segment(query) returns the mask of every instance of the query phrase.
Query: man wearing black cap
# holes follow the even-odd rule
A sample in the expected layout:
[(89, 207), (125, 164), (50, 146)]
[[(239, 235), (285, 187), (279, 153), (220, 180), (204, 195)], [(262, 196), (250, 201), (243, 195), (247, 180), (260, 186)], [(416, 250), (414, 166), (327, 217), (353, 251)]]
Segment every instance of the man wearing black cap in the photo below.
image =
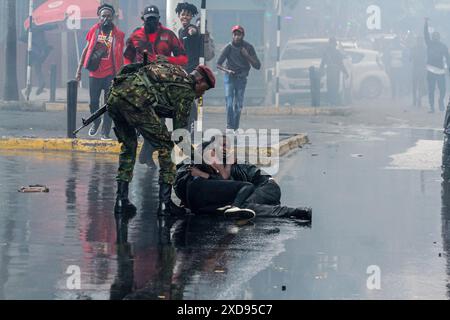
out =
[[(89, 85), (90, 97), (90, 112), (95, 113), (99, 108), (100, 96), (103, 89), (106, 101), (109, 88), (114, 77), (123, 65), (124, 34), (113, 22), (115, 14), (115, 9), (111, 5), (103, 4), (98, 9), (99, 22), (92, 27), (86, 36), (87, 44), (82, 54), (77, 71), (76, 76), (77, 81), (81, 81), (81, 71), (83, 66), (90, 71)], [(111, 140), (109, 136), (111, 129), (112, 121), (106, 113), (103, 119), (102, 136), (102, 140)], [(89, 136), (95, 136), (100, 126), (100, 120), (97, 120), (89, 131)]]
[(143, 26), (136, 29), (131, 35), (127, 41), (124, 56), (126, 64), (134, 63), (143, 61), (143, 52), (148, 52), (150, 61), (155, 60), (157, 55), (163, 55), (168, 57), (169, 64), (170, 63), (183, 66), (187, 64), (188, 60), (183, 45), (174, 33), (169, 29), (164, 27), (160, 22), (160, 18), (159, 9), (155, 6), (149, 6), (144, 9), (141, 17), (144, 22)]
[(128, 198), (128, 186), (132, 179), (136, 159), (137, 141), (136, 130), (155, 147), (159, 154), (160, 174), (159, 182), (160, 186), (159, 200), (160, 198), (159, 215), (179, 215), (185, 212), (171, 201), (172, 186), (175, 181), (176, 169), (171, 157), (174, 144), (162, 118), (173, 118), (175, 130), (185, 128), (189, 118), (193, 101), (202, 96), (204, 92), (215, 87), (215, 78), (211, 70), (203, 65), (199, 66), (189, 75), (180, 67), (169, 63), (166, 57), (158, 56), (156, 60), (145, 66), (137, 64), (123, 70), (115, 79), (108, 101), (108, 111), (115, 124), (115, 132), (118, 139), (122, 144), (117, 180), (118, 184), (115, 214), (126, 214), (137, 209), (130, 202)]
[[(233, 40), (223, 50), (217, 62), (217, 68), (225, 72), (224, 76), (227, 114), (227, 129), (234, 130), (239, 130), (241, 113), (243, 106), (244, 98), (248, 75), (251, 68), (252, 67), (258, 70), (261, 68), (261, 64), (252, 45), (244, 41), (245, 31), (242, 26), (237, 25), (232, 28)], [(226, 60), (227, 62), (225, 68), (223, 64)]]
[[(160, 22), (160, 15), (158, 7), (153, 5), (145, 8), (142, 13), (143, 26), (136, 29), (131, 35), (127, 41), (124, 56), (125, 60), (125, 64), (129, 64), (143, 61), (143, 53), (147, 51), (150, 61), (154, 61), (157, 55), (162, 55), (168, 57), (168, 62), (177, 65), (184, 66), (189, 62), (183, 44), (171, 30), (163, 26)], [(145, 140), (139, 159), (140, 163), (145, 163), (150, 167), (155, 167), (152, 157), (154, 148)]]

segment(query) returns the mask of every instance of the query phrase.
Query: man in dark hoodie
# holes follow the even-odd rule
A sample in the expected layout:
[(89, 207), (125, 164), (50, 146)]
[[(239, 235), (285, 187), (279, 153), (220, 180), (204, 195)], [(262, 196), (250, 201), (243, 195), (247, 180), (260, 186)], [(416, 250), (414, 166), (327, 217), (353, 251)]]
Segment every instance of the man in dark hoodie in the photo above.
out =
[(439, 100), (439, 106), (441, 112), (445, 111), (444, 101), (446, 93), (446, 80), (445, 78), (446, 70), (445, 66), (450, 64), (450, 58), (447, 46), (440, 41), (440, 33), (434, 32), (430, 37), (428, 22), (427, 18), (425, 22), (424, 32), (425, 42), (427, 46), (427, 76), (429, 97), (430, 109), (429, 113), (435, 113), (435, 108), (434, 104), (435, 100), (435, 87), (438, 86), (440, 95)]

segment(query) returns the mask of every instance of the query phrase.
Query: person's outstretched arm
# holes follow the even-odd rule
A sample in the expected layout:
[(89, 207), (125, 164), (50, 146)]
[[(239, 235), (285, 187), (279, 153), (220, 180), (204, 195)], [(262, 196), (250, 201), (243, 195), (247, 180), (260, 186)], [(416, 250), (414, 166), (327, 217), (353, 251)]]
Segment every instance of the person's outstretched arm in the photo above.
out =
[(426, 17), (425, 21), (424, 30), (424, 37), (426, 45), (429, 46), (431, 42), (431, 39), (429, 31), (428, 19)]

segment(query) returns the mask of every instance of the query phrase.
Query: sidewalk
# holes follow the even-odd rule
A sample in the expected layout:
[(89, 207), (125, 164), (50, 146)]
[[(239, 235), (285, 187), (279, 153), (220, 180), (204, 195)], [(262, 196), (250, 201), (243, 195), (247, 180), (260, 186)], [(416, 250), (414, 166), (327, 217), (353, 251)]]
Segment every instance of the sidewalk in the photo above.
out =
[[(26, 150), (44, 152), (49, 151), (97, 153), (102, 154), (118, 154), (121, 146), (115, 141), (102, 141), (97, 138), (88, 137), (88, 127), (79, 134), (79, 139), (67, 139), (67, 127), (66, 112), (2, 111), (0, 109), (0, 150)], [(242, 115), (243, 130), (254, 129), (260, 134), (260, 129), (270, 130), (279, 129), (281, 140), (280, 144), (261, 148), (250, 143), (246, 150), (241, 151), (252, 155), (259, 154), (273, 154), (278, 151), (280, 157), (292, 150), (298, 148), (308, 143), (308, 138), (301, 126), (291, 117), (271, 117)], [(207, 113), (204, 117), (203, 130), (213, 129), (220, 130), (225, 133), (226, 118), (224, 114)], [(89, 112), (80, 112), (77, 122), (77, 126), (81, 126), (81, 117), (89, 116)]]
[[(41, 95), (37, 96), (35, 94), (37, 88), (33, 88), (30, 98), (30, 102), (20, 101), (22, 102), (10, 102), (0, 101), (0, 111), (30, 111), (43, 112), (66, 111), (67, 106), (66, 99), (67, 90), (64, 88), (58, 88), (56, 91), (56, 101), (52, 103), (48, 102), (50, 98), (50, 94), (47, 88)], [(261, 106), (248, 106), (243, 108), (242, 115), (249, 115), (279, 116), (286, 115), (328, 115), (345, 116), (351, 114), (353, 108), (349, 107), (326, 107), (280, 106), (280, 108)], [(78, 88), (78, 100), (77, 111), (80, 113), (85, 112), (89, 112), (89, 94), (88, 89)], [(221, 114), (225, 114), (225, 106), (221, 107), (205, 106), (204, 113)]]

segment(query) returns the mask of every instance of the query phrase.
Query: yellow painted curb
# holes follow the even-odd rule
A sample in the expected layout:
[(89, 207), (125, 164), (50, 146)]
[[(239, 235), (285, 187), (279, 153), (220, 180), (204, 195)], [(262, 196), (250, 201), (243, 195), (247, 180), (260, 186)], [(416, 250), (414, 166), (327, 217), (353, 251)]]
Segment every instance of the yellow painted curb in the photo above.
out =
[[(43, 139), (21, 138), (0, 138), (0, 150), (9, 150), (38, 151), (44, 152), (47, 151), (61, 151), (104, 154), (120, 154), (120, 144), (115, 141), (83, 140), (84, 139)], [(245, 150), (238, 150), (238, 152), (244, 152), (245, 154), (270, 156), (274, 155), (274, 149), (278, 149), (278, 155), (282, 156), (290, 151), (308, 143), (308, 137), (304, 134), (299, 134), (280, 142), (278, 146), (268, 147), (265, 151), (257, 147), (250, 147)]]

